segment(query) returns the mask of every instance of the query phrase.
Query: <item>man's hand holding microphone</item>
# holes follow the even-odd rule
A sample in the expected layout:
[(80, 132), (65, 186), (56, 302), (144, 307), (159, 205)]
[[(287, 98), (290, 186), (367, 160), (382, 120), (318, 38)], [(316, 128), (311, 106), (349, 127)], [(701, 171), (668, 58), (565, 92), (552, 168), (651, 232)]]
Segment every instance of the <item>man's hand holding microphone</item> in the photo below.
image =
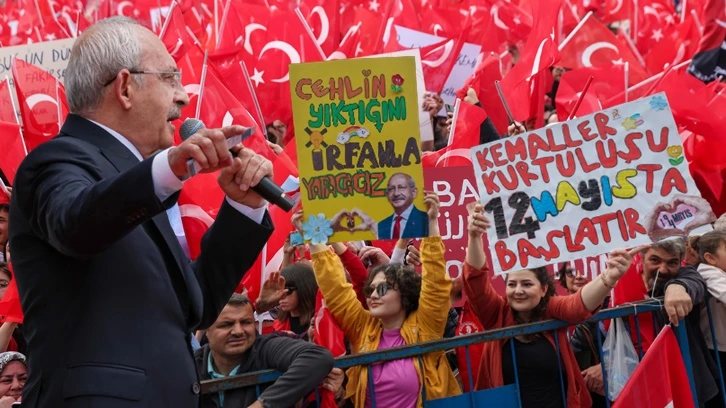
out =
[(240, 142), (251, 135), (255, 130), (238, 125), (227, 126), (217, 129), (206, 129), (201, 121), (193, 119), (187, 119), (180, 129), (183, 142), (169, 150), (168, 155), (169, 164), (173, 173), (183, 181), (197, 172), (206, 173), (221, 170), (218, 180), (219, 185), (230, 199), (251, 208), (259, 208), (265, 205), (265, 200), (273, 203), (288, 211), (292, 204), (279, 187), (272, 182), (273, 170), (272, 163), (264, 157), (243, 146)]

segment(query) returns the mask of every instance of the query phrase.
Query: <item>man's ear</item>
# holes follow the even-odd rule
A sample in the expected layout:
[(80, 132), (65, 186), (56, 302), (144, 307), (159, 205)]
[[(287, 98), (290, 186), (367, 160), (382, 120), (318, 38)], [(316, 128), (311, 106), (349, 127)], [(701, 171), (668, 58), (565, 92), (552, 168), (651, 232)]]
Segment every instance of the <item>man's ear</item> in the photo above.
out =
[(125, 110), (129, 110), (132, 106), (132, 100), (139, 86), (137, 82), (132, 78), (132, 74), (128, 70), (124, 69), (117, 74), (117, 79), (113, 82), (115, 97), (123, 108)]

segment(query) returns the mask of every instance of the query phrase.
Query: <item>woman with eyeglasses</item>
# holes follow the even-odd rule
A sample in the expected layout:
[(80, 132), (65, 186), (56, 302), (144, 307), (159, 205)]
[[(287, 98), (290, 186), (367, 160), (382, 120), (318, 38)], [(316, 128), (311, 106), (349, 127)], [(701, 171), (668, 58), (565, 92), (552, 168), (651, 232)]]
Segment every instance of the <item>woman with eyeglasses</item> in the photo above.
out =
[[(445, 251), (438, 227), (439, 200), (435, 193), (427, 192), (425, 198), (430, 236), (422, 240), (421, 249), (422, 275), (418, 274), (413, 268), (397, 264), (380, 265), (371, 270), (364, 289), (368, 311), (361, 305), (351, 284), (347, 282), (341, 260), (325, 245), (311, 245), (313, 268), (328, 308), (350, 342), (353, 353), (380, 350), (442, 338), (448, 315), (451, 281), (446, 272), (444, 255)], [(353, 367), (347, 371), (347, 395), (356, 407), (385, 407), (408, 408), (421, 407), (423, 392), (428, 400), (460, 394), (460, 389), (442, 350), (418, 357), (391, 361), (366, 367)], [(302, 212), (293, 215), (293, 224), (301, 230)]]
[[(481, 204), (477, 204), (469, 221), (467, 254), (464, 266), (464, 292), (471, 303), (472, 309), (486, 331), (549, 319), (558, 319), (574, 324), (592, 316), (601, 306), (606, 296), (631, 265), (633, 255), (645, 247), (612, 251), (607, 262), (607, 269), (601, 273), (599, 278), (585, 285), (575, 293), (567, 296), (555, 296), (554, 282), (544, 267), (527, 269), (510, 273), (505, 276), (505, 298), (498, 295), (491, 285), (483, 244), (482, 235), (491, 224)], [(586, 384), (567, 338), (566, 330), (558, 330), (557, 335), (559, 350), (555, 349), (556, 345), (554, 333), (549, 332), (484, 343), (482, 358), (476, 385), (477, 390), (493, 388), (515, 383), (515, 370), (518, 374), (519, 386), (522, 407), (590, 407), (592, 403)], [(512, 355), (512, 347), (516, 356), (516, 371)], [(560, 366), (564, 384), (560, 384), (560, 370)]]
[(312, 267), (308, 264), (304, 263), (295, 263), (284, 268), (279, 272), (285, 283), (285, 290), (279, 302), (279, 309), (273, 327), (275, 331), (287, 331), (292, 332), (298, 335), (306, 335), (312, 318), (315, 312), (315, 303), (318, 287)]

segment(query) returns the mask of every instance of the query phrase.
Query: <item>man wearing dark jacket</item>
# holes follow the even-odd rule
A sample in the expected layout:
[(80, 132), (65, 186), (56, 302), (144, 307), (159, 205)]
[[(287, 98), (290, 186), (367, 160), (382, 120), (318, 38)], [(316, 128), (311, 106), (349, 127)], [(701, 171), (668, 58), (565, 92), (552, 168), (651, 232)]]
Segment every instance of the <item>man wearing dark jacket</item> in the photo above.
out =
[[(207, 331), (208, 344), (195, 352), (195, 360), (199, 377), (203, 380), (220, 378), (268, 369), (278, 370), (285, 373), (272, 384), (261, 387), (261, 394), (257, 398), (254, 386), (216, 393), (202, 396), (202, 408), (245, 407), (291, 407), (322, 383), (333, 367), (333, 357), (326, 349), (304, 341), (274, 334), (257, 336), (253, 307), (246, 295), (235, 294), (231, 298), (215, 322)], [(326, 389), (330, 385), (326, 380)]]
[(718, 394), (718, 387), (715, 380), (718, 376), (717, 369), (700, 330), (700, 311), (703, 304), (706, 291), (706, 283), (696, 269), (691, 266), (681, 266), (687, 250), (682, 239), (669, 239), (655, 243), (643, 253), (643, 278), (652, 297), (664, 297), (664, 309), (654, 315), (659, 328), (670, 322), (677, 326), (680, 320), (685, 319), (690, 354), (692, 361), (697, 398), (701, 406)]

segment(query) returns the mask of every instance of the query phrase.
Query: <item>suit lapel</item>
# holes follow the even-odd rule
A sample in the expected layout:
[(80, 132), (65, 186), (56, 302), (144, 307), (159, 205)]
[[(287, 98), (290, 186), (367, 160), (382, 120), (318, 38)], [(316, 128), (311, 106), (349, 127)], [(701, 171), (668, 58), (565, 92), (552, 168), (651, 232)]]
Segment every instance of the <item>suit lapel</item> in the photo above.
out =
[[(114, 137), (103, 129), (88, 120), (73, 114), (69, 114), (60, 132), (61, 137), (68, 136), (83, 140), (99, 148), (100, 153), (121, 173), (128, 170), (139, 163), (138, 158), (125, 146)], [(170, 276), (172, 283), (180, 278), (170, 275), (179, 273), (186, 289), (174, 285), (186, 318), (189, 309), (184, 306), (188, 304), (190, 295), (193, 302), (201, 302), (201, 294), (198, 289), (191, 286), (189, 280), (193, 278), (187, 275), (191, 268), (184, 268), (189, 262), (184, 254), (168, 219), (167, 213), (163, 212), (153, 217), (146, 227), (153, 226), (163, 238), (163, 242), (157, 242), (158, 245), (163, 245), (167, 247), (159, 249), (163, 252), (167, 248), (176, 264), (178, 270), (172, 270), (168, 268), (167, 272)]]

